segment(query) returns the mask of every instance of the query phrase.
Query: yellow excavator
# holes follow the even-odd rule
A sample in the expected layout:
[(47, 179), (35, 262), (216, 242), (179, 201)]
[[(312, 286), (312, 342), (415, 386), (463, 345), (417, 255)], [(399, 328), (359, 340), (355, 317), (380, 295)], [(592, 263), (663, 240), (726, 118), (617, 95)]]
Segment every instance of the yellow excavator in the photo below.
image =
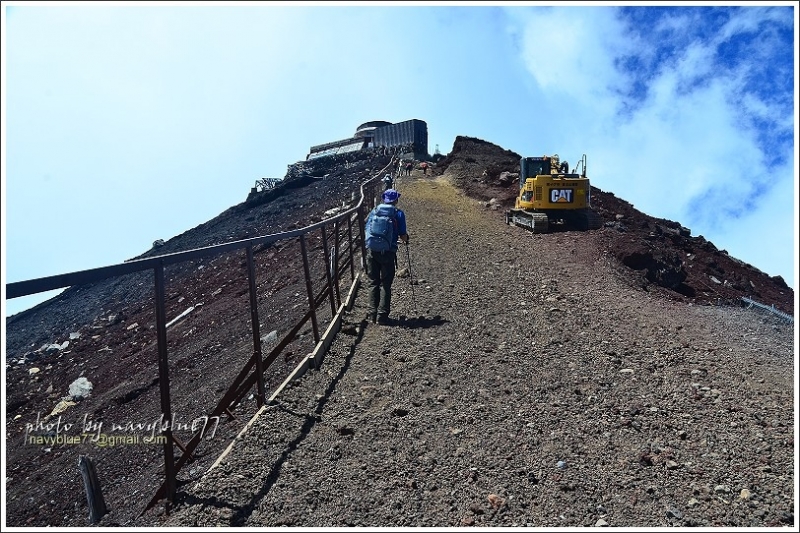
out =
[(507, 212), (505, 216), (507, 224), (520, 226), (536, 233), (545, 233), (557, 225), (566, 229), (588, 230), (599, 229), (603, 225), (602, 217), (591, 209), (590, 199), (591, 193), (590, 181), (586, 175), (586, 157), (585, 153), (571, 173), (568, 161), (560, 162), (558, 154), (550, 156), (536, 157), (522, 157), (520, 163), (520, 190), (515, 202), (515, 207)]

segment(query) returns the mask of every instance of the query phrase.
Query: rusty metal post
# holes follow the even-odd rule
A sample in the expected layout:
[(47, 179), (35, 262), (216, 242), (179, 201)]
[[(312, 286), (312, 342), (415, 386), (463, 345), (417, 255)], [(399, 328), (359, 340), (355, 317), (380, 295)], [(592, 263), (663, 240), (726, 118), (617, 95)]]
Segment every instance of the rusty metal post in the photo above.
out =
[(360, 239), (361, 257), (361, 262), (362, 270), (366, 272), (366, 257), (365, 234), (365, 225), (364, 204), (358, 208), (358, 219)]
[[(330, 270), (326, 265), (325, 271), (327, 280), (330, 303), (332, 312), (332, 317), (336, 315), (336, 303), (334, 299), (334, 295), (333, 282)], [(321, 228), (323, 249), (326, 264), (329, 256), (329, 251), (326, 232), (324, 223)]]
[(334, 281), (334, 285), (336, 294), (337, 308), (341, 305), (341, 294), (339, 285), (340, 281), (339, 276), (339, 241), (340, 227), (339, 220), (334, 221), (334, 239), (332, 269)]
[(355, 281), (354, 261), (353, 246), (352, 218), (352, 214), (350, 214), (347, 219), (348, 223), (348, 251), (350, 263), (351, 278), (351, 282)]
[(311, 315), (312, 326), (315, 342), (319, 342), (320, 338), (317, 322), (316, 309), (312, 287), (310, 271), (307, 250), (305, 242), (305, 235), (299, 236), (302, 254), (307, 292)]
[(250, 299), (250, 311), (254, 346), (255, 368), (257, 383), (257, 406), (260, 407), (265, 404), (265, 387), (263, 371), (263, 365), (258, 311), (257, 302), (255, 271), (253, 256), (253, 245), (248, 245), (246, 249)]
[(176, 487), (176, 475), (174, 461), (174, 453), (172, 433), (172, 419), (170, 394), (167, 340), (166, 327), (164, 268), (161, 262), (154, 269), (155, 279), (156, 330), (159, 359), (159, 382), (161, 398), (162, 424), (161, 431), (165, 437), (164, 449), (165, 471), (165, 496), (168, 502), (166, 508), (169, 512), (169, 504), (174, 502)]
[(92, 460), (89, 456), (83, 455), (79, 455), (78, 464), (84, 484), (89, 510), (89, 517), (90, 523), (95, 524), (99, 522), (102, 517), (108, 513), (108, 510), (102, 492), (100, 483)]

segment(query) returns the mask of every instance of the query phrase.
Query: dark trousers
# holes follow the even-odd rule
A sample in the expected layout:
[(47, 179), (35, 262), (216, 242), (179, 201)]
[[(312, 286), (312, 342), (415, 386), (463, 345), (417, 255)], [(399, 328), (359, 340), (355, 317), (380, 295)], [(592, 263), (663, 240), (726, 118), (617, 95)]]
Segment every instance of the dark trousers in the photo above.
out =
[(396, 262), (396, 251), (378, 252), (367, 250), (367, 275), (369, 280), (370, 294), (370, 311), (373, 316), (388, 316), (391, 308), (391, 287), (395, 276)]

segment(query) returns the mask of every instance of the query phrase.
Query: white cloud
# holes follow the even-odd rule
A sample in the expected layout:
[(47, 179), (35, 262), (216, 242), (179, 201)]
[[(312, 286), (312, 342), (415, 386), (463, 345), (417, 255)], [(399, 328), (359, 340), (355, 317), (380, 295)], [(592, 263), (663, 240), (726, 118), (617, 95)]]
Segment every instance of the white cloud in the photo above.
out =
[(544, 8), (527, 11), (509, 10), (511, 17), (521, 23), (522, 45), (521, 54), (528, 70), (543, 91), (568, 96), (582, 103), (605, 104), (610, 97), (610, 90), (623, 84), (628, 77), (622, 73), (616, 72), (613, 63), (614, 57), (608, 53), (609, 49), (621, 50), (630, 46), (630, 42), (620, 38), (622, 29), (612, 10), (605, 8), (568, 8)]
[[(793, 287), (796, 282), (794, 264), (797, 259), (796, 248), (791, 244), (796, 243), (795, 234), (797, 227), (794, 209), (796, 198), (789, 187), (772, 187), (766, 191), (765, 195), (759, 198), (754, 208), (747, 215), (734, 219), (729, 219), (715, 228), (713, 241), (718, 248), (727, 250), (730, 255), (739, 259), (750, 258), (749, 262), (769, 275), (781, 275), (786, 283)], [(791, 173), (795, 161), (790, 157), (789, 162), (776, 170), (782, 174)]]

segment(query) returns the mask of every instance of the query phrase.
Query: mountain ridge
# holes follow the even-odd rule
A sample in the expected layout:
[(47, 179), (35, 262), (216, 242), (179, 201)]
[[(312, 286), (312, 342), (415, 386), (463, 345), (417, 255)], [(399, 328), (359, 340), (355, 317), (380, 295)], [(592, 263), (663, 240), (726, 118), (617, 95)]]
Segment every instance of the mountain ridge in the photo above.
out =
[[(65, 417), (85, 413), (112, 421), (157, 418), (159, 410), (154, 334), (152, 279), (145, 273), (73, 288), (23, 315), (6, 318), (7, 511), (10, 525), (85, 526), (86, 502), (74, 496), (74, 454), (80, 451), (95, 455), (113, 514), (104, 526), (131, 522), (158, 486), (163, 465), (160, 448), (97, 448), (90, 445), (44, 449), (24, 444), (25, 426), (50, 411), (77, 377), (87, 377), (94, 385), (92, 395), (66, 411)], [(559, 231), (552, 235), (532, 235), (519, 228), (509, 228), (519, 249), (504, 249), (502, 262), (532, 262), (527, 251), (552, 245), (547, 255), (569, 254), (539, 284), (558, 295), (558, 275), (574, 269), (591, 272), (591, 264), (569, 264), (582, 259), (609, 265), (632, 293), (664, 300), (670, 309), (683, 309), (688, 304), (722, 310), (741, 307), (740, 295), (758, 295), (763, 303), (792, 311), (793, 294), (764, 274), (727, 256), (710, 244), (681, 234), (681, 226), (640, 216), (630, 205), (607, 193), (594, 189), (595, 206), (610, 225), (586, 234)], [(176, 378), (171, 385), (175, 412), (206, 413), (252, 349), (248, 326), (249, 317), (243, 257), (232, 256), (187, 264), (167, 271), (167, 319), (177, 316), (191, 306), (195, 311), (170, 333), (170, 358)], [(367, 154), (315, 162), (311, 172), (302, 172), (304, 165), (289, 168), (306, 184), (262, 203), (255, 197), (139, 256), (150, 256), (302, 227), (322, 219), (326, 211), (349, 204), (362, 183), (390, 163), (390, 157)], [(464, 216), (493, 217), (501, 234), (502, 212), (491, 199), (506, 203), (516, 195), (515, 183), (501, 183), (502, 172), (512, 172), (516, 154), (481, 140), (458, 136), (451, 153), (432, 167), (432, 177), (415, 170), (413, 180), (432, 181), (447, 176), (467, 197), (483, 203), (458, 205)], [(294, 318), (289, 311), (300, 304), (304, 293), (298, 247), (287, 244), (255, 250), (260, 288), (262, 332), (284, 331)], [(199, 477), (241, 427), (236, 422), (223, 424), (219, 441), (212, 441), (193, 466), (182, 471), (181, 485)], [(271, 371), (268, 387), (278, 385), (313, 343), (307, 327)], [(236, 416), (246, 418), (256, 411), (252, 399), (237, 408)], [(569, 294), (562, 303), (541, 303), (555, 312), (573, 299)], [(690, 264), (679, 255), (691, 246), (695, 259)], [(471, 246), (485, 246), (481, 235), (469, 235)], [(592, 249), (575, 250), (574, 241), (585, 242)], [(676, 286), (674, 276), (683, 272), (687, 276)], [(68, 341), (68, 347), (57, 350), (48, 347)], [(569, 336), (560, 334), (553, 337), (564, 344)], [(695, 339), (690, 345), (698, 349), (703, 343)], [(311, 250), (319, 252), (319, 242), (314, 242)], [(413, 239), (414, 220), (408, 221)], [(720, 287), (709, 279), (716, 274)]]
[[(606, 228), (613, 228), (618, 234), (608, 242), (612, 254), (624, 265), (631, 269), (632, 278), (644, 288), (658, 286), (670, 290), (678, 297), (692, 298), (696, 301), (715, 304), (723, 302), (734, 306), (742, 296), (754, 299), (788, 314), (794, 315), (794, 292), (780, 276), (771, 276), (721, 250), (702, 236), (691, 236), (691, 231), (678, 222), (650, 216), (638, 210), (629, 202), (592, 185), (592, 207), (603, 217)], [(504, 173), (519, 173), (520, 155), (478, 138), (458, 136), (451, 152), (434, 167), (433, 175), (441, 175), (448, 172), (454, 175), (455, 183), (471, 197), (486, 201), (496, 199), (495, 209), (513, 207), (518, 188), (518, 179), (510, 182)]]

